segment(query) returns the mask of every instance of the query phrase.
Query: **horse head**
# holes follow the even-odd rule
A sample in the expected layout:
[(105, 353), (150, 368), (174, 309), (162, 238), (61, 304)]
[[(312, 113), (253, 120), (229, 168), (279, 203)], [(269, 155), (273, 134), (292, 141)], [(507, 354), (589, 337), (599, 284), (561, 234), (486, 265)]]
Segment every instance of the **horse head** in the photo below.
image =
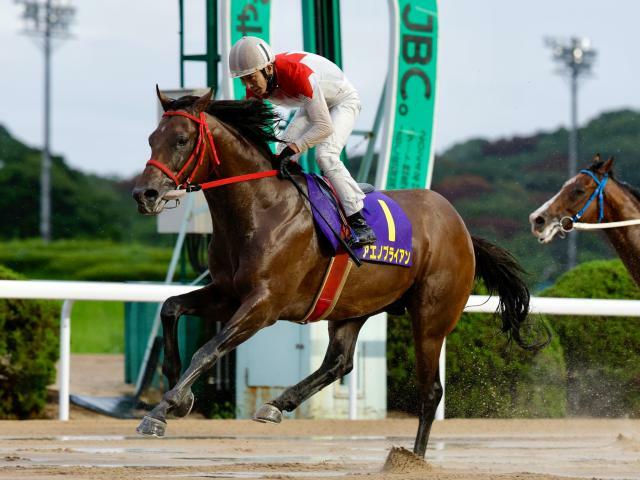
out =
[[(142, 214), (156, 215), (164, 209), (167, 202), (182, 196), (185, 192), (214, 187), (216, 183), (225, 184), (241, 182), (250, 179), (276, 175), (273, 166), (274, 157), (268, 143), (280, 141), (274, 130), (280, 118), (267, 103), (255, 100), (212, 100), (212, 90), (201, 96), (186, 95), (176, 100), (167, 97), (156, 88), (158, 97), (164, 110), (163, 117), (155, 131), (149, 137), (152, 155), (143, 172), (138, 179), (132, 193), (138, 204), (138, 209)], [(262, 188), (274, 188), (273, 184), (264, 184)], [(271, 197), (270, 192), (262, 192), (264, 198)], [(248, 200), (242, 199), (237, 202), (247, 204)]]
[(138, 212), (149, 215), (157, 215), (164, 209), (167, 202), (175, 198), (175, 190), (196, 182), (204, 181), (210, 172), (214, 150), (213, 143), (205, 117), (205, 112), (212, 99), (212, 90), (199, 97), (187, 97), (191, 100), (189, 105), (184, 107), (162, 93), (156, 85), (157, 95), (165, 113), (154, 132), (148, 137), (151, 150), (151, 158), (136, 182), (132, 194), (138, 205)]
[(566, 181), (559, 191), (529, 216), (532, 233), (542, 243), (549, 243), (559, 232), (563, 231), (563, 223), (579, 219), (584, 222), (595, 223), (601, 219), (600, 209), (602, 204), (594, 195), (597, 191), (602, 181), (610, 172), (614, 161), (613, 156), (604, 161), (596, 154), (590, 167), (582, 171), (575, 176)]

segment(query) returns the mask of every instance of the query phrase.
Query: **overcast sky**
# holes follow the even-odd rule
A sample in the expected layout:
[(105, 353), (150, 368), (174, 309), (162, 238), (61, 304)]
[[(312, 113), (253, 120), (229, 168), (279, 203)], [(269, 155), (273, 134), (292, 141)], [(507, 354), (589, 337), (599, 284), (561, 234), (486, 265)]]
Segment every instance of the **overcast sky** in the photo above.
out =
[[(640, 43), (640, 2), (632, 0), (536, 0), (440, 0), (439, 5), (439, 30), (436, 149), (439, 153), (457, 142), (480, 136), (492, 139), (505, 136), (525, 135), (567, 124), (569, 116), (568, 85), (555, 71), (544, 36), (588, 36), (599, 53), (593, 77), (585, 81), (580, 90), (579, 121), (584, 122), (601, 112), (626, 107), (640, 109), (640, 57), (635, 49)], [(76, 22), (72, 29), (74, 38), (57, 46), (53, 59), (52, 149), (72, 166), (88, 172), (129, 176), (140, 172), (149, 156), (147, 138), (158, 120), (154, 84), (168, 89), (179, 87), (178, 0), (87, 0), (71, 2), (77, 7)], [(22, 34), (21, 8), (11, 0), (0, 0), (0, 123), (21, 141), (36, 147), (42, 146), (43, 63), (41, 51), (34, 39)], [(344, 70), (360, 91), (364, 106), (357, 128), (370, 128), (386, 70), (388, 26), (386, 0), (341, 0)], [(303, 48), (299, 0), (272, 0), (272, 43), (276, 52)], [(187, 20), (187, 53), (201, 53), (204, 35), (202, 11), (192, 10)], [(187, 72), (187, 87), (200, 86), (204, 81), (204, 68), (193, 66)], [(204, 6), (204, 0), (184, 3)]]

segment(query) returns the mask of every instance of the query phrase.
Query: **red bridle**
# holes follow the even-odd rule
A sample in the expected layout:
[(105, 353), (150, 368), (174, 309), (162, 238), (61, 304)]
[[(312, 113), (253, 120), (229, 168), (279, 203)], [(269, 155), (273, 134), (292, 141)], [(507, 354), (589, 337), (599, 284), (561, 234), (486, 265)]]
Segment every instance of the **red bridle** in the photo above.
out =
[[(197, 185), (191, 184), (204, 162), (207, 142), (207, 139), (212, 153), (213, 160), (216, 165), (220, 165), (220, 161), (215, 146), (213, 137), (207, 123), (205, 113), (201, 112), (199, 118), (184, 111), (168, 111), (163, 114), (163, 117), (172, 116), (183, 116), (199, 124), (196, 144), (187, 161), (177, 174), (176, 174), (164, 164), (152, 158), (146, 164), (146, 166), (152, 166), (157, 168), (173, 180), (178, 189), (185, 189), (188, 191), (195, 191), (244, 181), (273, 176), (277, 175), (278, 170), (272, 170), (225, 178), (212, 181)], [(185, 181), (180, 180), (196, 158), (197, 158), (196, 164), (193, 168)]]

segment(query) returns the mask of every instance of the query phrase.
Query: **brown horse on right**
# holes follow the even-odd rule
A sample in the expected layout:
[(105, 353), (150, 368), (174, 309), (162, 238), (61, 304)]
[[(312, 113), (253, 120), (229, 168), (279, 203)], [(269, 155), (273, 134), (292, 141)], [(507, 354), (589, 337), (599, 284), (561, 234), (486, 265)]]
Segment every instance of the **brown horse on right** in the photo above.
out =
[[(188, 415), (193, 401), (191, 385), (222, 356), (259, 331), (280, 319), (301, 322), (313, 301), (332, 254), (316, 232), (308, 204), (290, 182), (272, 177), (227, 185), (205, 191), (215, 232), (209, 251), (210, 284), (198, 290), (166, 299), (161, 312), (165, 344), (164, 369), (171, 387), (162, 400), (143, 420), (137, 431), (145, 435), (164, 436), (167, 414)], [(360, 329), (370, 316), (383, 311), (398, 313), (408, 311), (411, 317), (416, 354), (420, 415), (414, 453), (424, 456), (433, 419), (443, 393), (437, 364), (444, 339), (453, 329), (464, 308), (476, 277), (483, 279), (489, 291), (499, 293), (502, 330), (526, 348), (519, 331), (528, 313), (529, 293), (517, 262), (504, 250), (481, 239), (471, 237), (458, 213), (446, 199), (431, 190), (401, 190), (387, 192), (404, 210), (413, 224), (413, 263), (410, 268), (365, 263), (361, 268), (353, 269), (335, 308), (327, 319), (330, 343), (321, 368), (262, 407), (254, 418), (279, 423), (282, 411), (291, 411), (316, 392), (345, 375), (352, 369), (354, 349)], [(177, 185), (211, 181), (272, 170), (274, 157), (266, 143), (274, 140), (272, 125), (275, 118), (265, 104), (253, 101), (225, 102), (211, 101), (211, 92), (201, 97), (186, 96), (175, 101), (157, 92), (166, 114), (149, 139), (153, 157), (135, 184), (133, 195), (142, 214), (155, 215), (161, 212)], [(178, 319), (186, 314), (224, 323), (221, 331), (194, 354), (189, 367), (182, 375), (176, 335)], [(201, 148), (206, 152), (195, 165), (189, 162)], [(293, 175), (303, 185), (303, 177)]]
[[(614, 160), (613, 156), (604, 162), (597, 153), (590, 166), (565, 182), (559, 192), (531, 214), (529, 218), (533, 235), (542, 243), (550, 243), (558, 233), (563, 232), (563, 222), (565, 228), (570, 228), (572, 223), (578, 220), (583, 223), (615, 222), (640, 219), (640, 192), (630, 185), (617, 179), (612, 170)], [(640, 225), (604, 229), (605, 234), (629, 272), (637, 285), (640, 286)], [(602, 200), (598, 200), (596, 191), (602, 183)]]

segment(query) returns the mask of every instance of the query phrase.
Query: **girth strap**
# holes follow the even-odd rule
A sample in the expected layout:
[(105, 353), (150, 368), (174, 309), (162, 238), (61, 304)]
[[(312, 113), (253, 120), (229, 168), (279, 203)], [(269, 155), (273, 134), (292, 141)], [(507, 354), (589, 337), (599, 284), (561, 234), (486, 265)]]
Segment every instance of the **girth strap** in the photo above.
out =
[(346, 251), (341, 249), (332, 257), (319, 290), (310, 309), (300, 323), (307, 323), (316, 321), (327, 318), (333, 310), (339, 299), (344, 286), (353, 263), (350, 259)]

